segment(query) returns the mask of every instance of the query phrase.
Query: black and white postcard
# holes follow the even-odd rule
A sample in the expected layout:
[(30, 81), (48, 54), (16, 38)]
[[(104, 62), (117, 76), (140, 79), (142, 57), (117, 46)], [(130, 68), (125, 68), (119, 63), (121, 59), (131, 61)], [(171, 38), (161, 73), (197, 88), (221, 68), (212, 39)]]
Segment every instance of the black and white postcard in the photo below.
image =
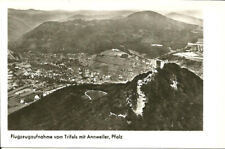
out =
[(218, 14), (222, 9), (225, 3), (213, 3), (190, 1), (170, 1), (124, 0), (119, 1), (99, 0), (44, 0), (9, 0), (4, 2), (1, 17), (4, 21), (2, 25), (5, 29), (1, 35), (3, 39), (1, 47), (1, 69), (2, 144), (6, 147), (106, 147), (207, 147), (210, 143), (205, 140), (210, 140), (218, 146), (224, 146), (220, 140), (219, 130), (213, 131), (213, 122), (218, 123), (218, 115), (213, 115), (220, 101), (221, 95), (211, 91), (221, 88), (212, 84), (212, 79), (218, 72), (210, 68), (219, 69), (220, 62), (216, 67), (220, 56), (210, 54), (219, 50), (215, 44), (216, 37), (211, 27), (219, 19), (214, 17), (216, 8)]

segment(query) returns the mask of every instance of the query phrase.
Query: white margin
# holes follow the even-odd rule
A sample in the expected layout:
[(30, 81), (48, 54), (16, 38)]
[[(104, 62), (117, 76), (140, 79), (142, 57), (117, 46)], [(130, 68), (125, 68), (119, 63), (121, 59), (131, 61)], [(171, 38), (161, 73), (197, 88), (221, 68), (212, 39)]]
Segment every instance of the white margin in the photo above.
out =
[[(224, 118), (225, 112), (224, 113), (225, 93), (225, 59), (225, 16), (225, 3), (221, 2), (204, 2), (204, 43), (205, 41), (204, 50), (204, 131), (129, 131), (8, 131), (7, 128), (7, 57), (7, 5), (2, 3), (0, 6), (1, 24), (0, 44), (1, 84), (1, 129), (1, 146), (4, 147), (133, 147), (172, 148), (176, 147), (181, 148), (210, 148), (225, 147), (225, 122)], [(17, 134), (29, 135), (41, 134), (51, 135), (64, 134), (74, 134), (78, 135), (87, 134), (99, 135), (103, 134), (107, 135), (116, 134), (122, 134), (124, 138), (123, 140), (52, 140), (14, 140), (10, 139), (10, 133)]]

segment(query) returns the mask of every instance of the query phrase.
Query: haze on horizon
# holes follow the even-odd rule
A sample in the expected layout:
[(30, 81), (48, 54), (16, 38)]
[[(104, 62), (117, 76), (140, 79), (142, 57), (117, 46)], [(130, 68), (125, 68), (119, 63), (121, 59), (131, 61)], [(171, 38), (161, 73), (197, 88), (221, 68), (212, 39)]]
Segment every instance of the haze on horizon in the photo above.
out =
[(88, 10), (107, 11), (116, 10), (132, 10), (137, 11), (150, 10), (158, 12), (164, 14), (171, 12), (181, 12), (188, 15), (200, 18), (202, 18), (202, 13), (201, 11), (203, 6), (201, 2), (192, 1), (172, 0), (168, 1), (158, 0), (159, 1), (153, 0), (122, 0), (118, 1), (106, 0), (37, 0), (3, 0), (3, 2), (6, 2), (8, 8), (20, 9), (24, 10), (28, 9), (43, 10), (62, 10), (69, 11)]

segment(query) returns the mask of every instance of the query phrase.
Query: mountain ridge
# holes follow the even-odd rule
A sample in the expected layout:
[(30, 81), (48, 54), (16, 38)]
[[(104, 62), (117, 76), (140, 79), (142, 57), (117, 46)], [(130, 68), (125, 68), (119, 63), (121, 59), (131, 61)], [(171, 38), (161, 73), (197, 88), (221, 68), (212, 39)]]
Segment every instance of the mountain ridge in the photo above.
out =
[[(162, 44), (165, 46), (163, 50), (166, 53), (168, 47), (176, 48), (180, 48), (185, 47), (186, 43), (196, 39), (202, 35), (198, 34), (194, 34), (190, 31), (195, 30), (196, 26), (178, 22), (168, 18), (155, 12), (146, 11), (144, 12), (137, 12), (132, 14), (125, 18), (113, 20), (95, 20), (89, 21), (81, 20), (77, 20), (62, 22), (47, 22), (43, 23), (34, 29), (23, 36), (19, 41), (16, 46), (10, 47), (10, 49), (28, 50), (43, 49), (48, 49), (52, 50), (55, 49), (55, 51), (64, 49), (71, 52), (81, 51), (90, 53), (94, 52), (94, 53), (114, 48), (120, 48), (122, 46), (128, 49), (132, 49), (140, 51), (141, 53), (145, 53), (149, 54), (155, 52), (154, 47), (150, 47), (152, 43)], [(151, 14), (162, 16), (156, 19), (152, 19), (155, 17)], [(147, 13), (147, 18), (145, 17)], [(138, 17), (140, 19), (135, 19)], [(152, 54), (154, 56), (158, 56), (156, 55)]]
[[(164, 69), (157, 69), (157, 72), (148, 72), (137, 76), (131, 81), (124, 84), (110, 84), (94, 85), (86, 84), (68, 87), (57, 91), (32, 104), (31, 105), (9, 115), (8, 124), (9, 130), (202, 130), (203, 119), (202, 114), (203, 83), (201, 79), (193, 73), (175, 64), (165, 64)], [(135, 113), (140, 95), (138, 87), (146, 97), (142, 116)], [(105, 92), (106, 94), (99, 96), (95, 99), (90, 100), (85, 93), (91, 90), (97, 92)], [(140, 86), (140, 81), (147, 81)], [(174, 81), (178, 83), (175, 86)], [(146, 78), (150, 76), (150, 80)]]
[(174, 12), (171, 12), (173, 13), (166, 14), (166, 16), (172, 19), (186, 23), (197, 25), (202, 27), (203, 25), (203, 20), (199, 18), (194, 17), (187, 15)]
[[(97, 11), (83, 10), (79, 11), (75, 11), (55, 10), (46, 10), (26, 9), (17, 9), (9, 8), (8, 11), (8, 35), (8, 40), (12, 42), (12, 41), (16, 41), (18, 39), (25, 33), (31, 30), (42, 23), (46, 21), (56, 20), (61, 22), (66, 20), (72, 16), (75, 15), (79, 14), (88, 15), (89, 17), (90, 14), (98, 16), (104, 14), (104, 10), (103, 12)], [(111, 12), (106, 12), (107, 14), (105, 15), (106, 17), (111, 15), (112, 12), (112, 15), (118, 16), (131, 13), (133, 11), (109, 11)]]

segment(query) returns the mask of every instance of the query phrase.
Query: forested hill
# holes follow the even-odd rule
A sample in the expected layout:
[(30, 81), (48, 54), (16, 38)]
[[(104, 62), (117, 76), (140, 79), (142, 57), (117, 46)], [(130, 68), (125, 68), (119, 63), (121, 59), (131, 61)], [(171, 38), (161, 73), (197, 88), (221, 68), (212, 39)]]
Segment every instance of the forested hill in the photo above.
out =
[[(74, 53), (79, 52), (92, 53), (96, 54), (106, 50), (114, 48), (135, 50), (141, 53), (144, 53), (152, 57), (155, 57), (168, 52), (169, 47), (175, 49), (184, 47), (189, 42), (195, 41), (200, 37), (202, 37), (202, 33), (193, 33), (192, 31), (196, 29), (196, 25), (187, 24), (170, 19), (158, 13), (151, 11), (144, 11), (142, 12), (137, 12), (122, 18), (101, 20), (91, 20), (89, 21), (81, 19), (77, 19), (63, 22), (49, 21), (43, 23), (24, 35), (14, 43), (10, 44), (9, 48), (18, 52), (30, 51), (45, 52), (72, 52)], [(152, 44), (160, 44), (164, 46), (159, 49), (152, 47)]]
[[(191, 72), (186, 69), (182, 68), (175, 64), (165, 64), (164, 68), (153, 72), (148, 72), (137, 76), (130, 82), (123, 84), (103, 84), (99, 85), (91, 84), (87, 84), (71, 86), (57, 91), (22, 109), (9, 115), (8, 120), (8, 126), (9, 130), (203, 130), (203, 80)], [(144, 102), (144, 104), (139, 104)]]

